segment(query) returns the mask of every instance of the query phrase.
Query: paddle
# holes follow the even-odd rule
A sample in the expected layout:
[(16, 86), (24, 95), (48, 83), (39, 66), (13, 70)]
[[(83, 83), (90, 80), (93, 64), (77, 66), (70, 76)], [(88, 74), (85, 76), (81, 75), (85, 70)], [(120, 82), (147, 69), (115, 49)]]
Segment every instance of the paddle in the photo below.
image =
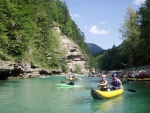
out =
[(74, 81), (69, 81), (71, 82), (67, 83), (63, 81), (60, 82), (67, 84), (68, 85), (75, 85)]
[[(129, 83), (128, 79), (126, 78), (128, 77), (124, 77), (124, 81), (127, 83)], [(136, 92), (136, 90), (130, 89), (126, 90), (132, 92)]]
[(62, 81), (60, 82), (63, 83), (68, 84), (66, 82)]
[(136, 90), (128, 89), (128, 91), (132, 92), (136, 92)]

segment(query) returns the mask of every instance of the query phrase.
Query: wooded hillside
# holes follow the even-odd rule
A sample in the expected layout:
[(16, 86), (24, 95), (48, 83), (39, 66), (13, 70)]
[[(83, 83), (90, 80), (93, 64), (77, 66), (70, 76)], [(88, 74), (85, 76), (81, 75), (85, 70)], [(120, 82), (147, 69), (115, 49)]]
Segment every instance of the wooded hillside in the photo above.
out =
[(112, 48), (112, 49), (107, 50), (104, 54), (100, 54), (97, 58), (98, 64), (98, 68), (107, 70), (118, 69), (122, 69), (126, 68), (133, 67), (150, 64), (150, 41), (150, 0), (146, 0), (146, 1), (139, 9), (139, 11), (135, 11), (130, 7), (128, 7), (124, 20), (120, 29), (121, 30), (119, 30), (122, 35), (122, 40), (123, 40), (122, 44), (117, 47), (114, 45)]
[[(61, 66), (61, 64), (66, 64), (64, 60), (60, 61), (60, 58), (54, 53), (58, 53), (58, 49), (59, 41), (57, 40), (57, 36), (54, 33), (52, 29), (54, 27), (59, 27), (64, 35), (68, 36), (69, 38), (79, 45), (80, 48), (82, 48), (81, 50), (84, 54), (88, 54), (88, 49), (86, 44), (84, 41), (84, 34), (78, 27), (75, 22), (71, 19), (66, 3), (59, 0), (0, 0), (0, 59), (3, 60), (11, 60), (19, 62), (28, 62), (31, 64), (36, 64), (40, 66), (45, 67), (57, 68)], [(51, 55), (51, 59), (47, 59), (47, 55)], [(61, 57), (61, 52), (60, 55)]]

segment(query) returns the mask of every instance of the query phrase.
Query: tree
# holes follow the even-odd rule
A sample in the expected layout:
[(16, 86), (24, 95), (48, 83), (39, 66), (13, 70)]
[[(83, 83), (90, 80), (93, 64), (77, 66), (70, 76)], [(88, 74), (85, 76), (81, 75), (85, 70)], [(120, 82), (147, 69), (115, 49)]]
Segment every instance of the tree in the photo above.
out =
[(98, 67), (103, 70), (106, 70), (119, 69), (121, 68), (120, 54), (119, 53), (118, 46), (117, 48), (114, 44), (113, 47), (110, 49), (109, 49), (102, 54), (101, 53), (98, 57), (97, 55), (98, 63)]
[[(5, 59), (4, 57), (8, 55), (9, 56), (15, 60), (31, 62), (32, 63), (44, 67), (60, 68), (61, 65), (63, 69), (64, 72), (67, 68), (67, 65), (62, 64), (65, 62), (60, 62), (60, 57), (59, 52), (61, 53), (58, 48), (59, 43), (57, 38), (57, 34), (53, 28), (55, 25), (55, 27), (59, 27), (64, 35), (69, 36), (73, 41), (77, 43), (81, 49), (83, 51), (87, 50), (87, 47), (85, 46), (84, 37), (80, 30), (73, 20), (71, 19), (68, 8), (65, 2), (63, 2), (60, 0), (0, 0), (0, 58)], [(9, 60), (9, 57), (5, 58)], [(57, 55), (54, 53), (58, 53)]]
[(131, 64), (129, 65), (135, 66), (137, 65), (137, 61), (136, 58), (137, 60), (136, 56), (137, 58), (136, 53), (137, 51), (136, 50), (139, 40), (140, 31), (139, 26), (139, 19), (137, 13), (130, 7), (128, 7), (127, 12), (127, 14), (124, 19), (124, 23), (122, 25), (121, 29), (119, 30), (122, 34), (122, 36), (125, 43), (126, 41), (126, 47), (124, 48), (128, 49), (129, 53), (129, 56), (127, 57), (131, 57), (128, 59), (130, 59), (129, 63)]
[(150, 63), (150, 54), (149, 56), (150, 50), (150, 42), (149, 44), (150, 40), (150, 0), (146, 0), (145, 4), (143, 4), (139, 11), (140, 21), (141, 22), (140, 27), (141, 33), (140, 38), (139, 51), (139, 55), (142, 60), (141, 61), (142, 63), (140, 64), (146, 64)]

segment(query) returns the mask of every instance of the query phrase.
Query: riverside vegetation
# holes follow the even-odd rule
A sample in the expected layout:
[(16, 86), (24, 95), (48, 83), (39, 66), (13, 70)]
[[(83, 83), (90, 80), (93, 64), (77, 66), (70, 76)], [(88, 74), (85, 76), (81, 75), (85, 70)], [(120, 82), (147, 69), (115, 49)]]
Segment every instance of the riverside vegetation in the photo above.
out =
[(97, 68), (104, 70), (123, 69), (125, 69), (133, 67), (137, 67), (141, 66), (148, 65), (150, 64), (150, 54), (149, 56), (150, 50), (150, 35), (149, 31), (150, 27), (150, 15), (149, 17), (150, 11), (150, 0), (146, 0), (144, 4), (140, 7), (138, 11), (134, 11), (131, 7), (128, 7), (126, 15), (124, 18), (124, 22), (123, 22), (121, 27), (119, 30), (122, 35), (122, 38), (120, 38), (124, 41), (117, 47), (115, 45), (110, 49), (102, 51), (102, 53), (95, 56), (94, 58), (97, 62), (97, 65), (96, 63), (92, 64)]
[[(61, 70), (61, 72), (64, 72), (68, 70), (66, 58), (61, 56), (64, 56), (65, 50), (60, 50), (60, 41), (58, 40), (58, 36), (54, 29), (52, 28), (59, 28), (61, 31), (60, 35), (64, 36), (65, 35), (77, 45), (84, 56), (88, 56), (89, 54), (87, 46), (83, 39), (85, 39), (84, 34), (78, 27), (75, 22), (71, 19), (66, 3), (59, 0), (47, 0), (49, 1), (41, 0), (18, 0), (20, 1), (12, 0), (1, 0), (0, 3), (0, 55), (0, 59), (3, 61), (10, 61), (22, 63), (28, 63), (32, 66), (36, 67), (40, 67), (51, 70)], [(88, 65), (88, 58), (87, 61), (86, 59), (87, 63), (86, 65)], [(76, 66), (77, 69), (80, 66)]]
[[(60, 51), (59, 47), (60, 43), (58, 37), (53, 28), (55, 27), (60, 28), (61, 32), (59, 35), (66, 36), (75, 43), (79, 46), (79, 48), (86, 58), (85, 68), (86, 67), (88, 68), (93, 67), (97, 69), (107, 70), (120, 69), (124, 69), (130, 67), (145, 65), (150, 63), (150, 58), (149, 54), (150, 50), (150, 36), (149, 31), (150, 23), (150, 19), (149, 15), (150, 11), (150, 0), (146, 0), (146, 1), (139, 9), (136, 13), (130, 6), (127, 10), (127, 14), (124, 19), (124, 22), (119, 30), (122, 34), (122, 38), (123, 40), (122, 44), (117, 47), (114, 45), (111, 49), (105, 50), (101, 53), (94, 57), (89, 55), (89, 51), (87, 45), (84, 41), (85, 37), (83, 32), (79, 29), (75, 22), (71, 19), (66, 3), (59, 0), (47, 0), (49, 1), (41, 0), (1, 0), (0, 3), (0, 59), (3, 61), (11, 61), (19, 63), (29, 63), (33, 68), (40, 67), (52, 70), (59, 70), (62, 72), (68, 71), (67, 60), (61, 56), (64, 56), (65, 51)], [(80, 67), (78, 64), (76, 67), (76, 72), (80, 71)]]

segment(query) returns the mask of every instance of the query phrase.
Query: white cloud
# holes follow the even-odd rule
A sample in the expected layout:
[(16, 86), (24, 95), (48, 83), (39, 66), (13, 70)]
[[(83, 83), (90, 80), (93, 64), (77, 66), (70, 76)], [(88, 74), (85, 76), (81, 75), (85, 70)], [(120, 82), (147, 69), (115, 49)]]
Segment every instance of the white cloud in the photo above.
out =
[(146, 0), (134, 0), (134, 4), (139, 5), (143, 4)]
[(106, 24), (105, 20), (104, 22), (103, 20), (101, 23), (100, 21), (100, 25), (102, 25)]
[(109, 31), (104, 30), (96, 28), (98, 27), (96, 26), (92, 26), (89, 31), (94, 34), (104, 35), (108, 34)]
[(72, 17), (78, 18), (82, 17), (81, 16), (77, 14), (70, 14), (71, 17), (74, 18)]

